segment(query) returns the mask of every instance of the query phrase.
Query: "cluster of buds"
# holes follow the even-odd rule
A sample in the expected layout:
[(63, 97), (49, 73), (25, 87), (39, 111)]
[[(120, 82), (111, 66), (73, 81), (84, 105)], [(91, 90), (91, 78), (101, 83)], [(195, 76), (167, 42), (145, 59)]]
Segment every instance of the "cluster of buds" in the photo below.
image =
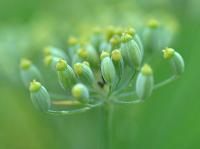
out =
[[(122, 28), (110, 26), (104, 30), (104, 29), (97, 28), (89, 40), (83, 42), (74, 37), (69, 37), (66, 48), (66, 50), (50, 46), (46, 47), (44, 50), (44, 61), (45, 65), (53, 73), (57, 75), (57, 80), (60, 84), (60, 88), (65, 93), (61, 95), (57, 94), (56, 96), (51, 93), (54, 91), (50, 91), (45, 86), (44, 79), (45, 79), (35, 65), (29, 59), (23, 59), (21, 62), (21, 76), (25, 86), (29, 89), (32, 101), (36, 108), (42, 111), (52, 113), (59, 113), (66, 114), (85, 111), (97, 106), (103, 105), (109, 103), (117, 104), (142, 102), (151, 96), (154, 89), (172, 81), (182, 74), (184, 70), (184, 61), (180, 54), (172, 48), (164, 48), (166, 42), (163, 43), (160, 39), (164, 39), (160, 23), (155, 20), (151, 20), (141, 34), (141, 38), (134, 28)], [(169, 61), (169, 64), (172, 68), (174, 70), (171, 78), (158, 83), (154, 83), (153, 69), (145, 60), (145, 53), (153, 53), (153, 50), (162, 53), (163, 60)], [(62, 106), (63, 110), (56, 110), (54, 106)]]

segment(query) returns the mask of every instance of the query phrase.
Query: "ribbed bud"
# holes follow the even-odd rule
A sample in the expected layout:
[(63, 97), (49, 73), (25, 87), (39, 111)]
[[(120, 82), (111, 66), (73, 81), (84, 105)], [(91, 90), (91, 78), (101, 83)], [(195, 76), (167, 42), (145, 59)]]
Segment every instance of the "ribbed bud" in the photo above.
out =
[(112, 49), (120, 48), (120, 45), (121, 41), (120, 36), (116, 35), (114, 35), (110, 40), (111, 46), (112, 44)]
[(106, 57), (102, 59), (101, 64), (101, 72), (103, 77), (106, 82), (107, 83), (111, 85), (112, 84), (116, 81), (117, 77), (116, 75), (116, 71), (113, 63), (110, 57)]
[(99, 58), (98, 54), (96, 50), (92, 45), (88, 44), (85, 48), (87, 49), (88, 55), (88, 56), (86, 60), (90, 63), (92, 68), (97, 68), (99, 63)]
[(164, 48), (169, 45), (172, 40), (173, 35), (172, 31), (171, 31), (167, 28), (165, 26), (161, 26), (159, 22), (157, 20), (153, 19), (150, 19), (146, 27), (144, 29), (142, 36), (143, 43), (144, 45), (144, 49), (151, 54), (155, 52), (161, 51)]
[(46, 66), (50, 66), (53, 71), (56, 71), (56, 65), (59, 60), (60, 59), (51, 55), (47, 55), (44, 59), (44, 62)]
[(140, 66), (142, 61), (142, 51), (139, 47), (137, 43), (132, 37), (132, 36), (128, 34), (124, 34), (121, 39), (122, 39), (121, 49), (122, 57), (123, 57), (125, 62), (132, 67), (135, 67), (137, 70)]
[(63, 89), (70, 90), (73, 85), (77, 82), (75, 74), (73, 70), (67, 63), (65, 60), (60, 59), (57, 64), (56, 67), (56, 68), (58, 75), (59, 82), (60, 84), (63, 88)]
[(153, 73), (153, 72), (150, 66), (146, 64), (142, 67), (142, 68), (137, 78), (136, 83), (136, 92), (138, 96), (141, 100), (144, 100), (148, 98), (152, 93), (154, 84)]
[(110, 55), (108, 52), (104, 51), (103, 50), (100, 56), (101, 61), (102, 60), (106, 57), (109, 57)]
[(51, 102), (49, 94), (45, 88), (44, 86), (43, 86), (38, 82), (34, 80), (30, 83), (29, 89), (32, 102), (34, 105), (39, 111), (46, 112), (50, 109), (51, 105)]
[(80, 83), (78, 84), (76, 84), (72, 89), (72, 93), (73, 97), (75, 97), (79, 102), (84, 103), (84, 104), (89, 102), (89, 94), (88, 90), (86, 86)]
[(181, 55), (173, 49), (171, 48), (167, 48), (163, 50), (163, 57), (168, 60), (169, 60), (175, 74), (176, 75), (181, 75), (184, 71), (184, 66), (185, 68), (184, 63), (184, 61)]
[(42, 81), (42, 77), (40, 72), (34, 64), (32, 64), (32, 62), (30, 60), (26, 59), (22, 59), (20, 65), (21, 69), (20, 70), (20, 74), (23, 82), (26, 87), (29, 87), (30, 82), (35, 79), (36, 80)]
[(76, 63), (74, 66), (74, 70), (81, 82), (88, 85), (92, 85), (95, 81), (94, 75), (92, 71), (89, 66), (83, 63)]
[(44, 52), (45, 56), (51, 55), (51, 56), (64, 59), (67, 60), (69, 60), (67, 54), (62, 50), (58, 48), (56, 48), (52, 46), (49, 46), (44, 48)]
[(121, 77), (122, 74), (124, 70), (124, 63), (120, 50), (116, 49), (112, 51), (112, 55), (111, 56), (113, 63), (114, 64), (117, 75), (117, 76)]

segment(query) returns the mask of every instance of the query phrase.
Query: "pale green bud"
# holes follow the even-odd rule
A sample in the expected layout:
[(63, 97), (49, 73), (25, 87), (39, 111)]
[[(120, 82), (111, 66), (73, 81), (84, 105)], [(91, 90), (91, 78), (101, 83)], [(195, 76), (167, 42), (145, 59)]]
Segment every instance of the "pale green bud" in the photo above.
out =
[(103, 40), (103, 36), (101, 28), (96, 28), (95, 27), (94, 32), (91, 38), (91, 42), (92, 44), (95, 48), (96, 49), (99, 51), (100, 49), (100, 44), (101, 44)]
[(110, 42), (113, 50), (114, 49), (120, 48), (120, 46), (121, 40), (119, 35), (114, 35), (110, 40)]
[(111, 85), (112, 83), (113, 85), (117, 78), (116, 73), (116, 71), (114, 65), (110, 57), (106, 57), (102, 59), (101, 64), (101, 72), (103, 77), (106, 82), (107, 83)]
[(181, 75), (184, 71), (184, 66), (185, 68), (184, 64), (184, 61), (181, 55), (173, 49), (171, 48), (167, 48), (163, 50), (163, 55), (165, 59), (169, 60), (175, 74), (176, 75)]
[(38, 82), (34, 80), (30, 83), (29, 89), (32, 102), (37, 109), (43, 112), (47, 112), (50, 108), (51, 106), (51, 102), (49, 93), (47, 91), (44, 86), (43, 86)]
[(110, 55), (110, 53), (105, 51), (102, 51), (101, 56), (100, 54), (100, 58), (102, 61), (105, 57), (109, 57)]
[(88, 52), (88, 56), (86, 60), (90, 63), (91, 67), (94, 68), (98, 67), (99, 61), (99, 57), (97, 52), (95, 48), (94, 50), (94, 47), (92, 45), (88, 44), (85, 48), (86, 48)]
[(98, 52), (107, 51), (107, 52), (111, 51), (112, 47), (112, 46), (109, 42), (105, 42), (105, 41), (101, 43), (100, 46), (100, 51)]
[(136, 41), (134, 40), (133, 40), (132, 36), (128, 34), (124, 34), (121, 39), (122, 39), (121, 50), (122, 56), (124, 59), (124, 60), (129, 66), (134, 67), (137, 69), (140, 67), (142, 60), (142, 54), (143, 54), (141, 49), (139, 47)]
[(44, 59), (44, 63), (46, 66), (50, 66), (50, 68), (54, 71), (56, 71), (56, 65), (58, 62), (60, 58), (55, 57), (51, 55), (47, 55), (47, 57), (46, 55)]
[(67, 63), (65, 60), (60, 59), (57, 64), (56, 67), (56, 68), (58, 75), (59, 82), (62, 87), (67, 90), (70, 90), (73, 85), (77, 82), (75, 74), (73, 70)]
[(173, 35), (172, 31), (171, 31), (167, 28), (165, 26), (161, 26), (159, 22), (157, 20), (153, 19), (150, 19), (148, 23), (146, 27), (145, 27), (142, 35), (142, 39), (144, 44), (144, 49), (148, 51), (147, 52), (151, 53), (156, 52), (161, 50), (168, 45), (170, 45), (171, 41), (172, 41)]
[(89, 101), (89, 92), (86, 86), (80, 83), (78, 84), (76, 84), (72, 89), (72, 93), (73, 97), (75, 97), (79, 102), (84, 103), (88, 103)]
[(121, 77), (124, 70), (124, 63), (120, 50), (116, 49), (114, 51), (113, 49), (111, 56), (113, 63), (115, 67), (116, 72), (119, 77)]
[(63, 58), (61, 59), (69, 60), (67, 54), (62, 50), (58, 48), (56, 48), (52, 46), (49, 46), (44, 48), (44, 52), (45, 56), (52, 55), (54, 57)]
[(142, 68), (137, 78), (136, 83), (136, 92), (139, 98), (139, 99), (144, 100), (148, 98), (152, 93), (154, 85), (153, 72), (150, 66), (146, 64), (142, 67)]
[(26, 59), (22, 59), (20, 65), (21, 69), (20, 70), (20, 74), (23, 82), (26, 87), (29, 87), (30, 82), (35, 79), (41, 81), (42, 81), (42, 77), (40, 72), (34, 64), (32, 64), (32, 62), (30, 60)]
[(74, 66), (74, 70), (81, 82), (85, 83), (83, 84), (92, 85), (95, 81), (94, 75), (93, 73), (89, 66), (83, 63), (76, 63)]

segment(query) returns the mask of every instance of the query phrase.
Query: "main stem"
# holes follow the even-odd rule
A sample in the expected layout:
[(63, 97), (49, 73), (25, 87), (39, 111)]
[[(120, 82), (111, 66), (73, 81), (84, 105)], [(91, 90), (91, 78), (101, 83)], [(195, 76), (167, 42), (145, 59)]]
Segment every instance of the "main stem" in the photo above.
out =
[(105, 102), (104, 106), (102, 108), (102, 128), (103, 126), (102, 131), (102, 140), (101, 149), (111, 149), (112, 138), (111, 137), (112, 121), (113, 106), (112, 103), (108, 102)]

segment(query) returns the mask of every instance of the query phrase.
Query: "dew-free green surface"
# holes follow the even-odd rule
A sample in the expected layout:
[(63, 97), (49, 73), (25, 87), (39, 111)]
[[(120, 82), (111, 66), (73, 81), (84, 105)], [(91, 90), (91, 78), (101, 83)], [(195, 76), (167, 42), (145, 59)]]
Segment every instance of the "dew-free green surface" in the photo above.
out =
[[(18, 66), (19, 57), (24, 56), (31, 57), (34, 61), (39, 56), (38, 52), (44, 45), (52, 43), (58, 45), (65, 42), (66, 35), (71, 32), (68, 24), (79, 26), (79, 22), (84, 22), (82, 27), (83, 31), (91, 22), (94, 26), (96, 22), (101, 22), (106, 25), (112, 24), (127, 24), (134, 21), (130, 21), (131, 15), (140, 17), (144, 14), (165, 12), (175, 17), (179, 23), (179, 33), (173, 46), (181, 53), (185, 60), (186, 66), (186, 70), (180, 79), (154, 92), (150, 99), (143, 104), (136, 105), (116, 106), (113, 119), (112, 136), (112, 149), (200, 149), (200, 79), (199, 81), (200, 74), (200, 53), (199, 49), (200, 41), (200, 11), (199, 7), (200, 3), (198, 0), (154, 0), (120, 1), (116, 0), (106, 1), (81, 0), (67, 1), (61, 0), (55, 1), (43, 0), (27, 1), (23, 0), (7, 1), (0, 0), (0, 95), (0, 149), (96, 149), (100, 146), (101, 118), (100, 108), (94, 109), (88, 112), (71, 116), (53, 116), (44, 114), (36, 111), (30, 101), (28, 92), (25, 90), (19, 77)], [(161, 72), (165, 72), (165, 67), (158, 66)], [(127, 17), (128, 23), (121, 21), (126, 19), (117, 16)], [(51, 16), (56, 16), (53, 20)], [(111, 21), (109, 16), (113, 16)], [(95, 17), (99, 18), (96, 21)], [(143, 13), (142, 15), (138, 11)]]

